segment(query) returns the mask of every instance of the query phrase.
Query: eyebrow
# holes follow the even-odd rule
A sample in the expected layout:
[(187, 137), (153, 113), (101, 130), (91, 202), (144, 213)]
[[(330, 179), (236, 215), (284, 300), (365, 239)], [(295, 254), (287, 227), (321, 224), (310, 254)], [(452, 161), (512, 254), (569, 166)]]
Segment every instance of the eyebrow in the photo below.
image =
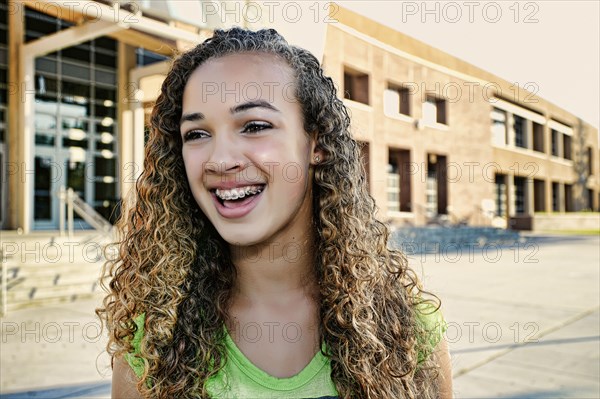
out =
[(191, 121), (192, 122), (205, 119), (205, 115), (199, 112), (195, 113), (183, 114), (180, 120), (180, 125), (187, 121)]
[(229, 109), (232, 114), (246, 111), (253, 108), (265, 108), (273, 111), (280, 112), (278, 109), (268, 102), (264, 100), (254, 100), (256, 101), (251, 101), (238, 105)]
[[(238, 105), (234, 107), (230, 108), (230, 113), (233, 114), (243, 112), (253, 108), (263, 108), (271, 110), (276, 112), (280, 112), (278, 109), (268, 102), (264, 100), (258, 100), (254, 101), (251, 101)], [(180, 125), (187, 121), (193, 122), (205, 119), (205, 115), (199, 112), (183, 114), (180, 120)]]

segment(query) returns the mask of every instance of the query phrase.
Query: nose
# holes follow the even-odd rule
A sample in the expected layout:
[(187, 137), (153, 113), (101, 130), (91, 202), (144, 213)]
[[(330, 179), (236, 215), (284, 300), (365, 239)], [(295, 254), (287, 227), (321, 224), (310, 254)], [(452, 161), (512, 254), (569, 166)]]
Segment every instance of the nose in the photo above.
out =
[(212, 146), (209, 158), (204, 166), (205, 171), (209, 173), (222, 174), (236, 172), (242, 169), (247, 162), (243, 156), (239, 143), (236, 142), (233, 134), (222, 133), (216, 135), (212, 141)]

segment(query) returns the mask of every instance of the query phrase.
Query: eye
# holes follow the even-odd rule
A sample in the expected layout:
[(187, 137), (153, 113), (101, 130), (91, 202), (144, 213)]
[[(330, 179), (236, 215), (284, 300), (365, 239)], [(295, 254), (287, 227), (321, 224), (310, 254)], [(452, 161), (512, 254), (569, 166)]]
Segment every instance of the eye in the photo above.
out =
[(183, 141), (186, 142), (193, 140), (206, 138), (211, 136), (205, 131), (201, 130), (191, 130), (193, 131), (186, 132), (183, 136)]
[(243, 127), (242, 132), (243, 133), (254, 134), (266, 129), (269, 129), (273, 127), (270, 123), (262, 121), (253, 121), (248, 123)]

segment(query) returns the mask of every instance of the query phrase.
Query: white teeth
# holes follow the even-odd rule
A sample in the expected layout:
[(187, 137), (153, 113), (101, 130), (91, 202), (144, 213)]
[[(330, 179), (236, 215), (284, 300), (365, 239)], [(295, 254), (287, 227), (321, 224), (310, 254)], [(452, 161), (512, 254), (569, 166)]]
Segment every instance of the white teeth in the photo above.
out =
[(246, 195), (259, 193), (263, 190), (261, 186), (247, 186), (245, 187), (241, 187), (235, 188), (228, 190), (224, 190), (216, 189), (215, 193), (217, 197), (223, 200), (233, 200), (245, 197)]

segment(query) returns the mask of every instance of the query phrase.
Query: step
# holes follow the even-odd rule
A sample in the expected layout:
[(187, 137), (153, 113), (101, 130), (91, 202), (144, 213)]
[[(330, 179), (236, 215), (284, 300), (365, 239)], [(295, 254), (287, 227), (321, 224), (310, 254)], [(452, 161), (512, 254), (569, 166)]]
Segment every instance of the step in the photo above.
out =
[(70, 298), (85, 294), (91, 294), (102, 291), (99, 285), (95, 282), (87, 282), (85, 283), (53, 286), (47, 287), (34, 287), (28, 290), (9, 290), (7, 293), (7, 303), (11, 304), (41, 300), (64, 298)]
[(56, 275), (67, 275), (71, 274), (80, 275), (90, 275), (95, 274), (99, 275), (103, 267), (104, 262), (98, 262), (96, 263), (79, 263), (57, 264), (39, 264), (16, 266), (8, 266), (6, 267), (8, 279), (17, 278), (22, 278), (45, 277), (52, 278)]
[(33, 230), (26, 234), (20, 233), (16, 230), (0, 230), (0, 241), (9, 240), (17, 241), (18, 240), (26, 240), (30, 239), (34, 240), (57, 239), (66, 239), (68, 238), (77, 240), (92, 236), (104, 236), (104, 234), (94, 229), (77, 229), (73, 231), (72, 237), (68, 237), (67, 231), (61, 236), (60, 230)]
[(24, 247), (5, 246), (1, 259), (8, 265), (15, 266), (35, 264), (50, 264), (63, 263), (86, 262), (88, 263), (106, 260), (106, 256), (113, 258), (116, 253), (111, 249), (107, 250), (98, 244), (80, 244), (76, 243), (70, 246), (56, 244), (43, 246), (41, 245)]
[(93, 299), (98, 298), (101, 293), (97, 292), (91, 293), (79, 293), (68, 296), (61, 296), (49, 298), (39, 299), (35, 299), (22, 302), (9, 302), (7, 305), (7, 312), (18, 310), (25, 309), (40, 307), (44, 307), (50, 305), (69, 303), (79, 300)]
[(11, 279), (7, 281), (7, 291), (24, 290), (28, 290), (34, 287), (42, 287), (63, 286), (77, 284), (84, 284), (98, 282), (100, 276), (93, 275), (57, 275), (52, 278), (43, 277), (21, 278)]

